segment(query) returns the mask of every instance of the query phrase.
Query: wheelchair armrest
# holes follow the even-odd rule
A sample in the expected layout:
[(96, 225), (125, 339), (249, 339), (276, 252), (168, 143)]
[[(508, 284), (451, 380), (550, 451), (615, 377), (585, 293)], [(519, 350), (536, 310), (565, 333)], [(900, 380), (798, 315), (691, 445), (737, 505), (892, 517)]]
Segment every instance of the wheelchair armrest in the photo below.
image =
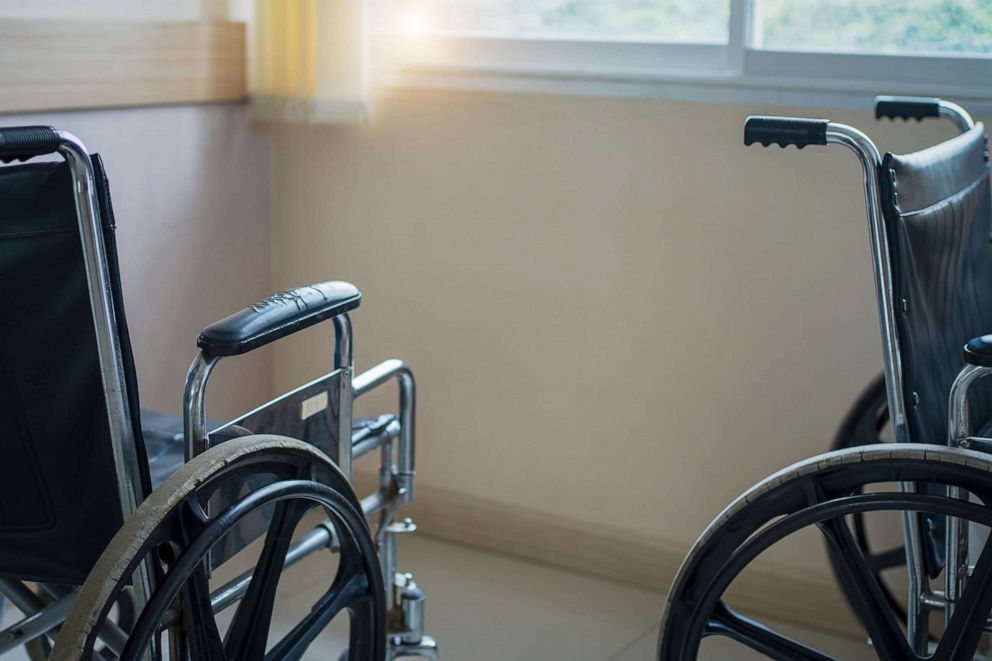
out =
[(968, 364), (983, 367), (992, 367), (992, 334), (978, 337), (971, 340), (965, 345), (963, 353), (964, 359)]
[(361, 299), (361, 294), (355, 286), (347, 282), (333, 281), (297, 288), (274, 294), (234, 314), (201, 329), (197, 342), (198, 347), (211, 356), (232, 356), (245, 353), (323, 321), (343, 314), (358, 307)]

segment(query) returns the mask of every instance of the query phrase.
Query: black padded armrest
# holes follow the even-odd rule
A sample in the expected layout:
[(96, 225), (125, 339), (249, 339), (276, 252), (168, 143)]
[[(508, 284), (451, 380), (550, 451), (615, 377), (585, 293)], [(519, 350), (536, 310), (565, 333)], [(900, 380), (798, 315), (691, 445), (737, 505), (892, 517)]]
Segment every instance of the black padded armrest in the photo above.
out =
[(975, 338), (969, 341), (964, 348), (964, 358), (966, 362), (972, 365), (984, 367), (992, 367), (992, 334)]
[(230, 356), (242, 354), (331, 318), (359, 307), (361, 294), (355, 286), (346, 282), (334, 281), (296, 288), (275, 294), (255, 304), (204, 328), (198, 338), (196, 345), (212, 356)]

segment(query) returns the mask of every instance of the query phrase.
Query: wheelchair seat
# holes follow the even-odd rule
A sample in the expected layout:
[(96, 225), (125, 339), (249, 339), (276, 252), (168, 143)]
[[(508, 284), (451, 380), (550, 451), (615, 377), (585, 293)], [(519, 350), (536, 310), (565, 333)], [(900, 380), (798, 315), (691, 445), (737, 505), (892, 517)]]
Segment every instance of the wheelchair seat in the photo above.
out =
[[(156, 488), (184, 464), (186, 448), (183, 421), (183, 417), (142, 408), (141, 413), (142, 433), (147, 454), (152, 486)], [(395, 415), (383, 415), (374, 417), (354, 418), (353, 423), (352, 441), (358, 443), (365, 439), (382, 434), (387, 426), (396, 421)], [(207, 420), (207, 429), (216, 430), (226, 426), (225, 424), (215, 420)], [(243, 429), (243, 434), (261, 433), (266, 430)]]

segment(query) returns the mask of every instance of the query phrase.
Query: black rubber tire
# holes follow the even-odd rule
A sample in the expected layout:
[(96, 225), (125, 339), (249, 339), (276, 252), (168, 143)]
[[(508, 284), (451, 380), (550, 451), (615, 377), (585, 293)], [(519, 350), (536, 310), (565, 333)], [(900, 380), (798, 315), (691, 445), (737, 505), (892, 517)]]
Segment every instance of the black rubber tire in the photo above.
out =
[[(693, 661), (697, 656), (700, 642), (705, 635), (728, 635), (727, 620), (744, 629), (756, 625), (730, 611), (722, 597), (727, 586), (755, 555), (772, 543), (775, 534), (792, 534), (795, 521), (805, 526), (826, 507), (833, 507), (831, 535), (849, 537), (848, 551), (857, 549), (844, 517), (854, 510), (842, 508), (877, 496), (885, 503), (895, 503), (886, 510), (938, 511), (954, 507), (954, 514), (988, 526), (992, 521), (992, 456), (942, 446), (887, 444), (831, 452), (799, 462), (769, 477), (740, 496), (707, 527), (684, 560), (667, 598), (658, 645), (658, 658), (664, 661)], [(940, 484), (961, 487), (979, 498), (982, 506), (931, 494), (853, 494), (868, 485), (899, 482)], [(858, 606), (861, 622), (898, 622), (879, 591), (875, 591)], [(985, 615), (980, 612), (985, 605), (972, 609), (982, 621), (975, 626), (963, 629), (956, 645), (968, 645), (982, 635)], [(992, 601), (992, 570), (988, 582), (976, 583), (975, 594)], [(761, 651), (772, 658), (828, 658), (815, 656), (803, 657), (795, 651), (768, 653), (766, 649)], [(891, 655), (887, 658), (907, 659), (913, 656)], [(875, 649), (882, 659), (881, 645), (876, 641)], [(872, 581), (865, 579), (862, 584), (870, 587)], [(992, 568), (992, 550), (988, 566)]]

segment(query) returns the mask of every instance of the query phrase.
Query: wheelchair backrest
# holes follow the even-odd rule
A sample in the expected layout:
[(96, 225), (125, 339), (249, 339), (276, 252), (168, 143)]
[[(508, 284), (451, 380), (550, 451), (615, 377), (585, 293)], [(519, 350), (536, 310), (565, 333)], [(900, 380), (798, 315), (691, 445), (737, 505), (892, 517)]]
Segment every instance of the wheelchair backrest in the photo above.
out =
[[(110, 436), (110, 429), (73, 190), (68, 163), (46, 162), (0, 167), (0, 421), (0, 577), (79, 585), (122, 522), (121, 505)], [(141, 443), (136, 382), (120, 287), (112, 209), (102, 163), (94, 156), (98, 201), (128, 395), (136, 442)]]
[[(902, 378), (902, 396), (905, 403), (909, 441), (946, 444), (948, 435), (948, 399), (952, 383), (963, 366), (962, 348), (969, 339), (992, 332), (992, 205), (987, 137), (984, 127), (980, 124), (945, 143), (908, 155), (886, 154), (879, 170), (883, 210), (890, 249)], [(973, 390), (971, 405), (976, 433), (988, 426), (992, 418), (992, 384), (980, 382)]]

